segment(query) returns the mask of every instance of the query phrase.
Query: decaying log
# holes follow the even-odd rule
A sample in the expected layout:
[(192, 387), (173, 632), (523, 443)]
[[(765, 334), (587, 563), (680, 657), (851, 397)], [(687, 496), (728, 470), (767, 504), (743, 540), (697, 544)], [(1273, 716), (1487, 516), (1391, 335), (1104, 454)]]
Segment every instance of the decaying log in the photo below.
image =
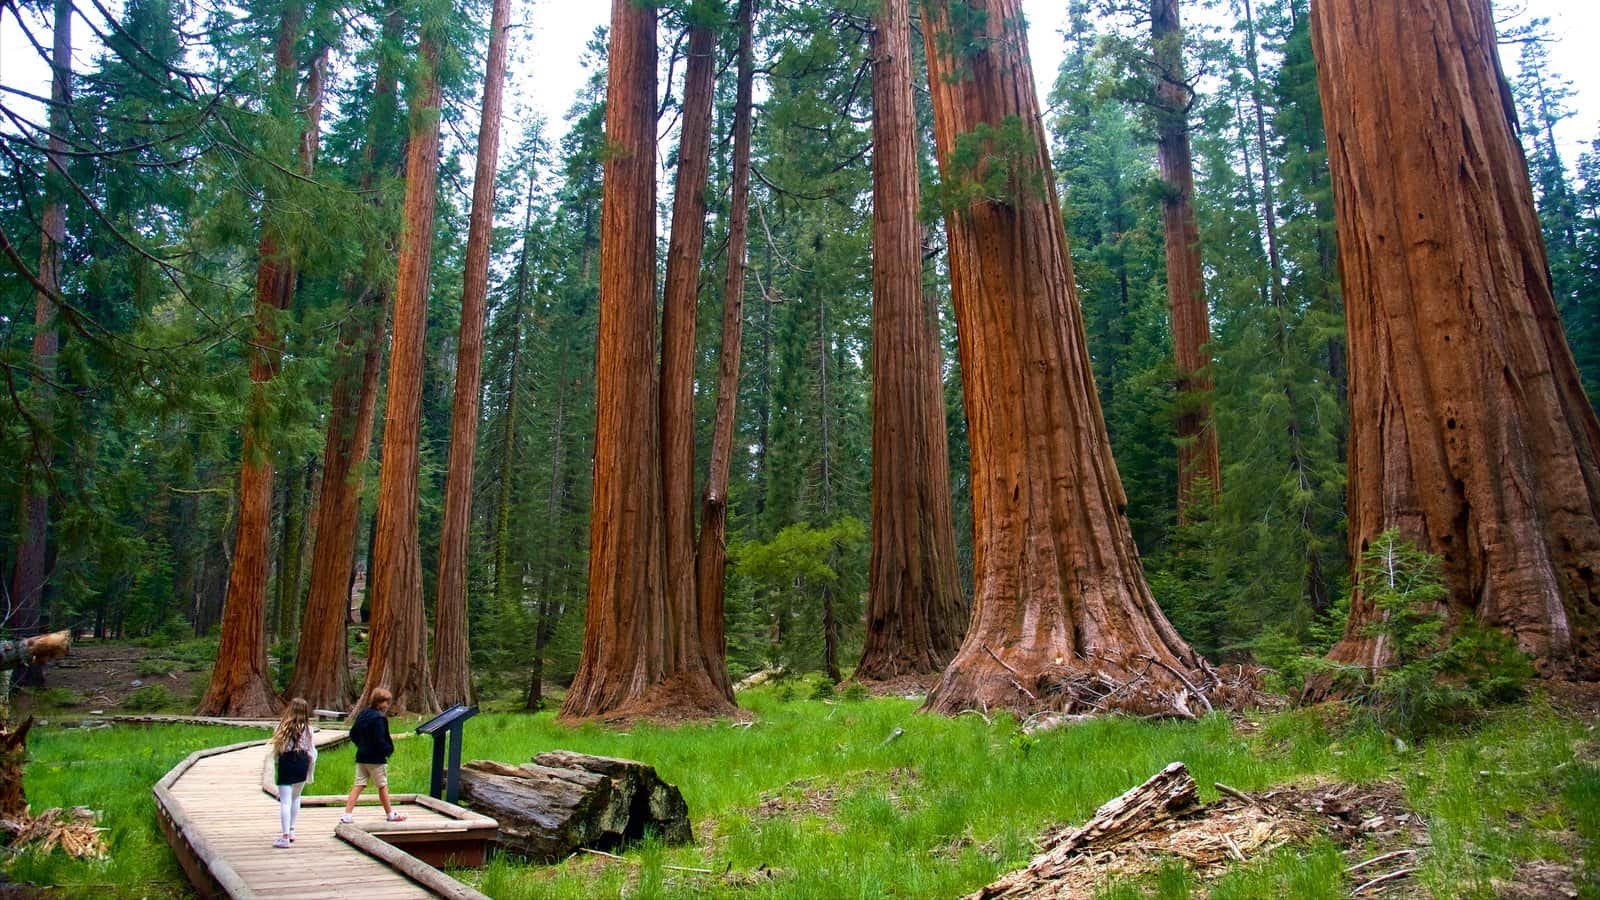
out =
[(0, 723), (0, 820), (20, 820), (26, 817), (28, 807), (23, 784), (23, 772), (26, 753), (26, 737), (34, 722), (30, 716), (15, 731), (7, 723)]
[(1087, 852), (1103, 850), (1193, 807), (1198, 801), (1197, 785), (1184, 764), (1176, 761), (1144, 783), (1104, 805), (1080, 828), (1059, 834), (1046, 842), (1044, 850), (1027, 868), (1010, 874), (970, 896), (979, 900), (1049, 896), (1054, 883)]
[(667, 843), (687, 843), (693, 839), (686, 805), (678, 788), (663, 781), (653, 767), (634, 761), (559, 751), (538, 754), (531, 763), (516, 766), (490, 761), (474, 761), (462, 767), (461, 793), (467, 806), (493, 817), (499, 822), (499, 842), (505, 849), (541, 861), (555, 862), (582, 848), (617, 849), (654, 831)]
[(18, 641), (0, 641), (0, 670), (8, 670), (24, 666), (52, 662), (65, 657), (70, 650), (70, 631), (62, 631), (38, 636)]

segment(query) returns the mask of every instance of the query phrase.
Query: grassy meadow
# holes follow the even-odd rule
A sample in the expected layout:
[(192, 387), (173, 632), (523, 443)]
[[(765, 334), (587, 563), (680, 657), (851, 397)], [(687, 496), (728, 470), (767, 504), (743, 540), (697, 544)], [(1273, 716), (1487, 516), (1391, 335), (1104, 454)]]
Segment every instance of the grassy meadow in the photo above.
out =
[[(1593, 725), (1557, 714), (1542, 700), (1496, 714), (1468, 734), (1411, 747), (1367, 726), (1328, 724), (1328, 710), (1293, 710), (1241, 724), (1218, 715), (1192, 724), (1106, 719), (1033, 736), (1023, 735), (1011, 719), (941, 718), (918, 714), (915, 701), (896, 699), (811, 699), (807, 686), (781, 685), (740, 695), (756, 722), (613, 730), (559, 726), (550, 714), (485, 713), (467, 726), (466, 757), (520, 762), (543, 750), (561, 748), (646, 760), (683, 789), (695, 823), (696, 845), (672, 848), (646, 843), (629, 851), (625, 862), (584, 855), (554, 866), (536, 866), (501, 857), (484, 870), (456, 873), (495, 898), (683, 897), (952, 897), (975, 889), (1030, 859), (1037, 837), (1052, 826), (1083, 821), (1099, 805), (1176, 760), (1186, 761), (1209, 801), (1216, 781), (1249, 791), (1312, 778), (1362, 783), (1393, 779), (1428, 823), (1432, 847), (1419, 861), (1418, 879), (1438, 897), (1488, 897), (1527, 860), (1569, 861), (1581, 852), (1589, 873), (1600, 872), (1600, 772)], [(183, 897), (187, 890), (156, 826), (149, 786), (191, 750), (241, 739), (232, 729), (158, 726), (82, 730), (45, 728), (34, 735), (27, 785), (34, 807), (90, 805), (103, 811), (112, 853), (103, 863), (23, 854), (5, 862), (12, 880), (61, 886), (69, 896)], [(1339, 847), (1319, 839), (1235, 866), (1218, 880), (1202, 883), (1177, 863), (1141, 882), (1105, 885), (1104, 897), (1307, 897), (1343, 897), (1352, 888)], [(390, 775), (399, 791), (426, 789), (429, 740), (400, 739)], [(353, 750), (324, 753), (312, 793), (338, 793), (351, 784)], [(1584, 895), (1600, 898), (1600, 882), (1589, 880)], [(711, 869), (710, 876), (668, 867)], [(395, 721), (397, 735), (412, 723)]]

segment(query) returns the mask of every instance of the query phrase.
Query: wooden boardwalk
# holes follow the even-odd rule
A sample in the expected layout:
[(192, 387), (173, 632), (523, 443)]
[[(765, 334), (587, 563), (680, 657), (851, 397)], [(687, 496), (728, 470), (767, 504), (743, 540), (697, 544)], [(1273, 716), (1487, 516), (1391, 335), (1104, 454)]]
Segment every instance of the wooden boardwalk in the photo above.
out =
[[(377, 837), (389, 833), (395, 841), (495, 836), (495, 821), (423, 795), (393, 795), (391, 799), (409, 817), (405, 823), (387, 823), (375, 798), (357, 809), (355, 825), (340, 825), (344, 798), (335, 796), (303, 796), (295, 845), (285, 850), (271, 846), (279, 831), (278, 806), (272, 781), (271, 755), (265, 742), (251, 742), (201, 751), (190, 756), (157, 784), (154, 792), (163, 830), (191, 881), (204, 897), (320, 899), (347, 896), (378, 898), (455, 898), (459, 900), (488, 900), (483, 895)], [(348, 740), (343, 732), (320, 731), (317, 737), (319, 747), (330, 748)], [(323, 759), (318, 767), (347, 763)]]

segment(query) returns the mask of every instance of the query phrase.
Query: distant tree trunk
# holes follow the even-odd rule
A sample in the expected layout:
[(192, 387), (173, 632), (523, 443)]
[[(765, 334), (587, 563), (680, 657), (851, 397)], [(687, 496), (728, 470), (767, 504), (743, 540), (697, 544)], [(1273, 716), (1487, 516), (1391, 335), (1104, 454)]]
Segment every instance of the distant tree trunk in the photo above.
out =
[(300, 595), (300, 583), (303, 570), (303, 552), (307, 507), (311, 497), (311, 489), (315, 476), (316, 462), (314, 458), (306, 463), (302, 472), (291, 473), (294, 477), (287, 479), (280, 537), (278, 577), (274, 614), (273, 634), (276, 641), (293, 641), (297, 618), (296, 609)]
[(1265, 105), (1259, 62), (1257, 27), (1252, 0), (1242, 0), (1246, 27), (1246, 62), (1251, 78), (1251, 96), (1258, 158), (1261, 162), (1263, 219), (1270, 272), (1269, 293), (1275, 306), (1283, 307), (1285, 301), (1284, 269), (1278, 231), (1277, 210), (1267, 134)]
[[(520, 415), (523, 322), (530, 279), (529, 266), (532, 217), (538, 181), (530, 170), (513, 302), (511, 328), (511, 343), (506, 388), (506, 406), (503, 414), (502, 445), (495, 519), (495, 600), (497, 608), (504, 609), (512, 603), (512, 582), (510, 556), (512, 540), (510, 528), (517, 455), (517, 426)], [(560, 385), (557, 393), (564, 392), (565, 386)]]
[[(1350, 552), (1356, 556), (1389, 527), (1441, 557), (1453, 623), (1469, 618), (1508, 631), (1546, 677), (1600, 677), (1597, 624), (1600, 620), (1600, 426), (1586, 398), (1557, 313), (1528, 171), (1511, 113), (1513, 100), (1501, 72), (1490, 0), (1446, 0), (1408, 6), (1404, 16), (1383, 0), (1318, 0), (1311, 13), (1331, 159), (1348, 318), (1351, 382)], [(1366, 632), (1379, 614), (1364, 596), (1355, 595), (1345, 637), (1329, 655), (1342, 663), (1381, 667), (1390, 659), (1389, 647)]]
[(392, 692), (394, 712), (429, 713), (439, 708), (430, 679), (418, 536), (418, 504), (421, 414), (428, 298), (432, 255), (440, 140), (439, 23), (425, 23), (419, 50), (420, 72), (411, 113), (406, 165), (406, 186), (398, 260), (379, 496), (369, 588), (371, 633), (368, 670), (363, 699), (380, 686)]
[(908, 0), (884, 0), (877, 10), (872, 31), (874, 151), (872, 402), (873, 407), (871, 568), (865, 647), (854, 677), (863, 680), (886, 680), (905, 675), (929, 675), (941, 672), (958, 647), (966, 624), (957, 572), (941, 362), (936, 315), (923, 292), (918, 133), (912, 86), (913, 62)]
[[(256, 283), (253, 342), (249, 349), (251, 390), (245, 424), (239, 495), (239, 516), (227, 593), (223, 609), (223, 629), (211, 680), (197, 712), (205, 716), (261, 717), (273, 715), (279, 705), (266, 663), (265, 630), (274, 472), (270, 436), (261, 429), (270, 415), (269, 387), (281, 365), (282, 321), (292, 301), (296, 278), (290, 249), (269, 201), (263, 207)], [(303, 26), (304, 7), (290, 3), (284, 10), (275, 47), (275, 89), (286, 105), (294, 103), (293, 84), (298, 71), (294, 51)], [(323, 82), (322, 55), (312, 62), (307, 78), (307, 116), (299, 150), (301, 171), (308, 176), (312, 172), (318, 140)]]
[(1167, 283), (1178, 385), (1178, 481), (1179, 521), (1186, 521), (1193, 502), (1213, 499), (1220, 486), (1221, 474), (1216, 432), (1212, 424), (1210, 363), (1210, 327), (1194, 201), (1195, 191), (1189, 120), (1192, 93), (1185, 76), (1179, 0), (1151, 0), (1152, 38), (1157, 81), (1158, 153), (1164, 187), (1163, 198)]
[(700, 636), (708, 670), (727, 699), (734, 699), (726, 664), (724, 609), (725, 591), (727, 504), (742, 351), (743, 296), (747, 265), (753, 77), (753, 0), (738, 0), (739, 41), (733, 135), (733, 153), (727, 259), (717, 393), (707, 481), (703, 495), (696, 561)]
[[(47, 431), (53, 418), (52, 382), (56, 372), (59, 337), (55, 293), (59, 291), (61, 250), (66, 238), (66, 222), (61, 181), (66, 171), (67, 135), (71, 126), (67, 108), (71, 100), (72, 54), (71, 24), (73, 9), (72, 0), (55, 0), (52, 57), (52, 104), (49, 114), (51, 132), (47, 146), (44, 207), (41, 216), (38, 280), (47, 290), (36, 291), (32, 355), (38, 375), (31, 386), (38, 403), (31, 429), (32, 454), (23, 467), (22, 491), (18, 501), (20, 519), (11, 593), (14, 609), (7, 624), (17, 637), (29, 637), (42, 633), (42, 616), (48, 568), (49, 492), (46, 486), (54, 462), (53, 437)], [(33, 664), (18, 669), (14, 679), (19, 686), (43, 686), (45, 665)]]
[[(310, 583), (297, 657), (287, 696), (304, 698), (313, 708), (344, 709), (350, 700), (347, 632), (366, 463), (371, 447), (387, 326), (389, 295), (387, 287), (353, 280), (350, 292), (356, 296), (350, 314), (341, 327), (334, 364), (336, 368), (325, 445), (321, 494), (317, 505)], [(375, 79), (361, 184), (364, 191), (373, 191), (379, 172), (390, 163), (389, 142), (398, 143), (397, 68), (391, 55), (384, 54)], [(382, 32), (386, 43), (397, 43), (403, 34), (404, 16), (397, 5), (389, 5)]]
[[(1075, 678), (1110, 675), (1126, 683), (1147, 668), (1146, 657), (1179, 670), (1197, 668), (1201, 661), (1171, 627), (1150, 594), (1124, 512), (1126, 501), (1098, 403), (1031, 71), (1019, 0), (966, 0), (953, 22), (952, 0), (929, 0), (924, 19), (939, 161), (947, 184), (1004, 183), (1006, 193), (955, 203), (946, 216), (971, 446), (976, 578), (973, 618), (963, 645), (928, 700), (928, 709), (948, 713), (976, 707), (1024, 710), (1062, 704)], [(1022, 131), (1023, 148), (1005, 150), (984, 135), (1009, 129)], [(958, 163), (956, 151), (973, 145), (978, 162), (970, 169)], [(1168, 688), (1180, 688), (1165, 668), (1146, 673)]]
[(470, 701), (471, 695), (467, 617), (466, 577), (477, 431), (481, 404), (481, 377), (490, 249), (492, 238), (502, 99), (505, 77), (510, 0), (493, 0), (464, 279), (450, 445), (437, 580), (435, 642), (432, 675), (438, 702), (445, 707)]
[(668, 664), (674, 668), (703, 667), (706, 661), (701, 653), (696, 594), (694, 498), (695, 478), (695, 433), (694, 388), (696, 361), (696, 322), (707, 203), (716, 45), (709, 2), (696, 2), (691, 9), (678, 164), (663, 305), (660, 417), (662, 448), (661, 460), (666, 558)]
[(667, 603), (659, 388), (656, 369), (655, 264), (656, 10), (633, 0), (614, 0), (610, 41), (601, 236), (600, 329), (597, 363), (595, 460), (585, 637), (579, 668), (561, 712), (567, 718), (705, 714), (726, 711), (732, 706), (705, 670), (701, 654), (684, 652), (681, 641), (698, 637), (686, 622), (674, 621)]

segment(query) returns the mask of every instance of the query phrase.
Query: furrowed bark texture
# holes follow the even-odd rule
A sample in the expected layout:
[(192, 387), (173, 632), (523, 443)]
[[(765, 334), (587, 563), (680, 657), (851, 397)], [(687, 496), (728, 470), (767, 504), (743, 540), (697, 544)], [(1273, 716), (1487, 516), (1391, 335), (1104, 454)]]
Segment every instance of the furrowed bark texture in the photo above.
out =
[(966, 624), (957, 571), (941, 363), (936, 331), (936, 311), (929, 307), (923, 288), (917, 122), (912, 89), (912, 51), (908, 0), (882, 0), (872, 29), (874, 151), (872, 536), (869, 598), (864, 652), (854, 676), (865, 681), (940, 673), (956, 651)]
[(661, 477), (664, 504), (665, 582), (667, 594), (666, 649), (671, 669), (702, 668), (706, 661), (701, 652), (696, 590), (694, 498), (695, 476), (695, 436), (694, 383), (696, 359), (696, 319), (706, 215), (715, 67), (715, 34), (703, 20), (690, 28), (678, 165), (663, 305), (660, 417), (662, 446)]
[[(389, 307), (388, 286), (352, 281), (352, 291), (358, 296), (348, 320), (341, 326), (325, 445), (321, 493), (316, 509), (310, 583), (294, 672), (286, 696), (304, 698), (313, 708), (344, 709), (352, 698), (347, 656), (347, 622), (366, 464), (374, 426)], [(362, 179), (363, 191), (373, 190), (380, 170), (389, 168), (398, 156), (387, 145), (398, 142), (397, 70), (391, 55), (385, 55), (376, 75)], [(391, 44), (400, 41), (405, 20), (399, 8), (391, 4), (384, 20), (384, 40)]]
[[(54, 463), (53, 438), (39, 432), (47, 429), (53, 418), (50, 383), (55, 379), (59, 341), (55, 292), (59, 291), (61, 250), (66, 238), (66, 217), (57, 173), (65, 173), (71, 92), (71, 26), (73, 6), (70, 0), (55, 0), (53, 21), (51, 134), (48, 140), (45, 204), (41, 214), (38, 280), (47, 290), (36, 290), (32, 357), (39, 376), (31, 385), (39, 404), (35, 413), (33, 453), (27, 465), (47, 477)], [(18, 505), (21, 514), (10, 598), (15, 607), (7, 624), (15, 636), (25, 638), (41, 633), (48, 553), (49, 495), (36, 479), (24, 478)], [(17, 671), (15, 683), (26, 686), (43, 685), (44, 666), (31, 664)]]
[(1164, 184), (1163, 203), (1167, 282), (1179, 397), (1178, 436), (1178, 479), (1180, 520), (1186, 520), (1192, 502), (1211, 499), (1196, 492), (1214, 496), (1220, 485), (1221, 475), (1217, 436), (1212, 424), (1211, 398), (1209, 313), (1204, 286), (1198, 226), (1194, 206), (1195, 188), (1189, 124), (1189, 108), (1192, 96), (1185, 79), (1182, 26), (1179, 0), (1151, 0), (1152, 40), (1156, 63), (1159, 166)]
[(732, 709), (697, 659), (687, 668), (671, 657), (666, 636), (673, 625), (667, 604), (655, 318), (655, 244), (656, 14), (653, 7), (628, 0), (614, 0), (610, 41), (607, 105), (607, 143), (602, 204), (599, 343), (597, 353), (597, 415), (588, 594), (584, 642), (578, 670), (561, 712), (566, 718), (696, 715)]
[(492, 240), (495, 187), (507, 53), (510, 0), (493, 1), (464, 279), (450, 445), (437, 580), (435, 642), (432, 676), (438, 702), (445, 707), (471, 700), (467, 616), (466, 575), (475, 453), (481, 402), (481, 375), (490, 247)]
[(734, 121), (728, 247), (717, 393), (708, 476), (701, 506), (701, 522), (696, 553), (698, 608), (702, 651), (706, 654), (706, 667), (727, 700), (734, 700), (733, 687), (727, 671), (724, 613), (725, 601), (727, 501), (742, 350), (743, 298), (747, 264), (753, 91), (753, 0), (738, 0), (739, 41)]
[[(1321, 0), (1313, 6), (1313, 31), (1330, 149), (1350, 342), (1351, 392), (1350, 540), (1353, 557), (1391, 526), (1442, 559), (1452, 620), (1470, 617), (1509, 632), (1545, 676), (1599, 677), (1597, 571), (1600, 566), (1600, 427), (1587, 401), (1552, 298), (1548, 264), (1525, 161), (1512, 118), (1512, 100), (1499, 65), (1490, 0), (1391, 3), (1384, 0)], [(1358, 593), (1345, 638), (1331, 651), (1332, 660), (1367, 666), (1385, 665), (1389, 648), (1367, 633), (1378, 612)]]
[(428, 713), (437, 710), (426, 654), (427, 636), (422, 592), (418, 526), (419, 441), (426, 324), (436, 200), (440, 127), (439, 44), (436, 36), (425, 33), (420, 44), (421, 78), (411, 116), (406, 165), (406, 187), (399, 250), (379, 498), (369, 587), (371, 626), (369, 665), (363, 699), (380, 686), (393, 692), (393, 709), (398, 713)]
[[(268, 391), (281, 366), (281, 320), (292, 303), (296, 279), (293, 261), (269, 203), (263, 210), (254, 306), (253, 341), (249, 349), (251, 390), (245, 421), (239, 494), (239, 514), (216, 663), (198, 711), (201, 716), (266, 717), (275, 714), (279, 704), (268, 671), (265, 634), (274, 470), (269, 434), (272, 412)], [(290, 103), (297, 69), (294, 51), (303, 24), (304, 8), (292, 4), (285, 7), (274, 49), (276, 90)], [(307, 80), (308, 116), (300, 147), (302, 173), (311, 173), (320, 122), (322, 79), (321, 66), (313, 62)]]
[[(1147, 656), (1179, 670), (1194, 670), (1201, 662), (1172, 628), (1150, 594), (1125, 516), (1125, 499), (1095, 392), (1080, 311), (1030, 69), (1019, 0), (932, 0), (923, 6), (937, 146), (944, 181), (956, 186), (1006, 182), (1001, 198), (984, 187), (975, 199), (954, 201), (946, 212), (951, 270), (971, 445), (975, 547), (974, 614), (965, 640), (928, 701), (928, 709), (949, 713), (971, 708), (1033, 709), (1058, 703), (1056, 686), (1080, 676), (1136, 677), (1135, 658)], [(1010, 151), (981, 138), (989, 129), (1023, 132)], [(958, 163), (957, 149), (978, 140), (976, 172)], [(1150, 674), (1165, 684), (1170, 677), (1163, 668)]]

